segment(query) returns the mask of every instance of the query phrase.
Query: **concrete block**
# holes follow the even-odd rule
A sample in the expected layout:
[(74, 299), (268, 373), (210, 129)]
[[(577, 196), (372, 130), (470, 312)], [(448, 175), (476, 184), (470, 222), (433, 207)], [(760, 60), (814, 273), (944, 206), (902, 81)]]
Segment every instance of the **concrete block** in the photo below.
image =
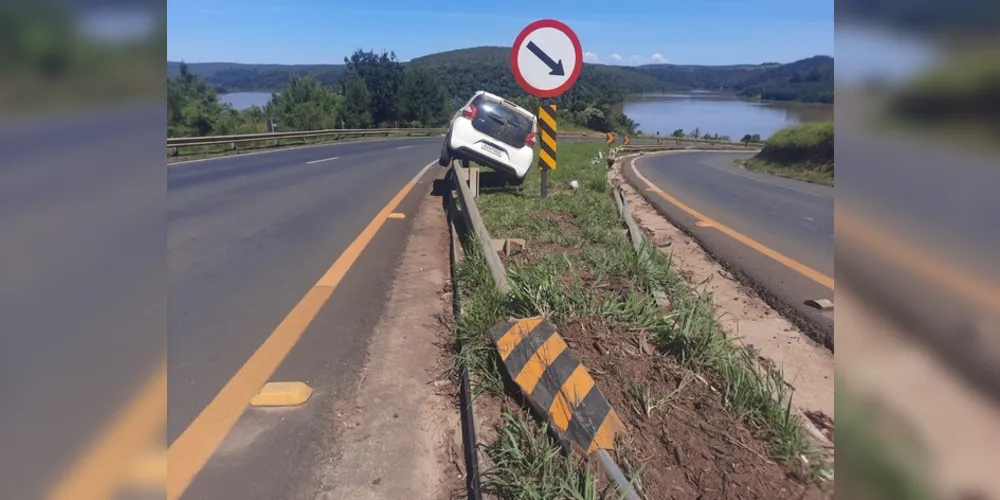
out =
[(504, 251), (505, 255), (509, 256), (513, 251), (517, 249), (524, 250), (526, 247), (526, 243), (524, 239), (510, 238), (506, 239), (506, 243), (504, 246)]

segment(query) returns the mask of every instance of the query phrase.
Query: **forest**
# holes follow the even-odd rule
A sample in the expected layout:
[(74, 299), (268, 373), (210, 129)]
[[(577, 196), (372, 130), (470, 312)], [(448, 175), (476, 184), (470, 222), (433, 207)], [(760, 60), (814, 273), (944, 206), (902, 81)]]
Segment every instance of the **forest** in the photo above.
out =
[[(350, 128), (414, 126), (435, 127), (445, 125), (453, 112), (477, 90), (486, 90), (512, 100), (531, 110), (537, 106), (537, 99), (529, 96), (517, 85), (509, 68), (509, 47), (477, 47), (434, 54), (400, 63), (393, 52), (356, 51), (340, 65), (246, 65), (230, 63), (168, 63), (168, 132), (172, 135), (207, 135), (266, 131), (269, 118), (285, 130), (308, 130), (346, 126)], [(570, 91), (556, 99), (561, 124), (603, 132), (635, 133), (639, 125), (617, 110), (615, 105), (631, 94), (703, 89), (731, 92), (749, 98), (770, 100), (833, 103), (833, 57), (818, 56), (788, 64), (765, 63), (758, 65), (702, 66), (662, 64), (633, 67), (585, 64), (578, 81)], [(218, 102), (218, 94), (241, 91), (272, 91), (275, 95), (266, 107), (238, 111)]]

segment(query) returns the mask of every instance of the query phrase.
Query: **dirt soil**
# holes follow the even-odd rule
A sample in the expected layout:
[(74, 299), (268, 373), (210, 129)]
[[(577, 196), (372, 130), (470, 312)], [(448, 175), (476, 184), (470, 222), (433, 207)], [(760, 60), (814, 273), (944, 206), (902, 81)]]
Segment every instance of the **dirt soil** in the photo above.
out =
[(339, 461), (323, 466), (319, 472), (324, 492), (316, 500), (433, 499), (453, 498), (456, 491), (464, 491), (461, 431), (455, 387), (444, 375), (450, 364), (446, 342), (453, 337), (442, 319), (442, 312), (451, 310), (448, 251), (448, 226), (438, 198), (427, 196), (420, 206), (383, 314), (369, 349), (369, 358), (358, 385), (356, 399), (337, 411), (338, 442), (343, 443)]
[(642, 492), (647, 499), (780, 499), (825, 498), (818, 486), (799, 481), (793, 468), (778, 464), (769, 458), (770, 452), (763, 430), (750, 427), (726, 408), (719, 388), (723, 386), (710, 375), (700, 375), (678, 365), (673, 359), (657, 354), (641, 332), (629, 332), (606, 325), (600, 318), (583, 318), (561, 326), (559, 330), (575, 354), (590, 371), (598, 385), (629, 429), (629, 435), (619, 442), (618, 462), (621, 467), (642, 469)]
[(937, 498), (1000, 499), (1000, 480), (996, 464), (1000, 462), (1000, 403), (972, 387), (933, 351), (914, 339), (912, 334), (866, 302), (863, 294), (842, 285), (835, 293), (839, 337), (844, 364), (842, 377), (862, 401), (866, 402), (875, 418), (884, 421), (883, 428), (892, 429), (890, 435), (902, 437), (902, 442), (913, 442)]
[[(644, 332), (627, 331), (605, 324), (600, 317), (574, 319), (568, 324), (556, 326), (573, 352), (588, 369), (629, 430), (629, 435), (618, 445), (616, 462), (627, 471), (642, 469), (642, 494), (647, 499), (818, 499), (829, 497), (817, 484), (803, 481), (798, 477), (799, 471), (794, 465), (779, 464), (770, 459), (770, 450), (763, 430), (752, 427), (727, 409), (720, 388), (722, 384), (710, 375), (696, 374), (657, 352)], [(526, 249), (502, 257), (506, 265), (520, 266), (531, 265), (544, 253), (562, 252), (575, 253), (579, 249), (529, 242)], [(583, 267), (576, 269), (585, 287), (617, 294), (631, 293), (629, 282), (603, 277), (601, 283), (593, 282), (593, 271)], [(484, 407), (491, 417), (499, 414), (499, 409), (512, 403), (508, 401), (484, 401)], [(559, 215), (560, 225), (572, 219)], [(645, 402), (656, 401), (648, 413)]]
[(834, 355), (812, 340), (747, 287), (743, 285), (727, 270), (704, 251), (697, 242), (672, 224), (642, 197), (621, 175), (617, 168), (631, 168), (628, 160), (622, 160), (610, 174), (610, 182), (622, 187), (634, 218), (650, 240), (662, 251), (672, 255), (672, 261), (686, 280), (693, 284), (709, 283), (699, 286), (699, 291), (710, 292), (713, 297), (719, 323), (729, 336), (739, 339), (749, 349), (756, 353), (761, 364), (779, 368), (783, 373), (787, 387), (793, 391), (792, 404), (799, 412), (811, 433), (823, 445), (831, 447), (834, 407)]

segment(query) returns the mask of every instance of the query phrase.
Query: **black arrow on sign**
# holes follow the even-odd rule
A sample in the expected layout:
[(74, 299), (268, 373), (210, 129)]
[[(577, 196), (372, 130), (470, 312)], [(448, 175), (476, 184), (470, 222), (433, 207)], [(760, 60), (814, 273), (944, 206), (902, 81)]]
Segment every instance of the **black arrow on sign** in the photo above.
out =
[(552, 58), (533, 42), (529, 41), (527, 48), (551, 69), (550, 75), (562, 76), (565, 74), (561, 58), (557, 63)]

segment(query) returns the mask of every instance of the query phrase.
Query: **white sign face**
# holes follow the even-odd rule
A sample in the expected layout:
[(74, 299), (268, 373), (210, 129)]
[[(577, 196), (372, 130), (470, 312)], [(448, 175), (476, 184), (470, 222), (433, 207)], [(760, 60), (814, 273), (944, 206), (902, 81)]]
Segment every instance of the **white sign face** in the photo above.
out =
[(514, 74), (520, 85), (531, 94), (541, 97), (552, 97), (561, 94), (570, 88), (578, 77), (582, 68), (581, 47), (574, 33), (565, 25), (556, 21), (545, 20), (536, 22), (526, 28), (517, 39), (512, 59)]

